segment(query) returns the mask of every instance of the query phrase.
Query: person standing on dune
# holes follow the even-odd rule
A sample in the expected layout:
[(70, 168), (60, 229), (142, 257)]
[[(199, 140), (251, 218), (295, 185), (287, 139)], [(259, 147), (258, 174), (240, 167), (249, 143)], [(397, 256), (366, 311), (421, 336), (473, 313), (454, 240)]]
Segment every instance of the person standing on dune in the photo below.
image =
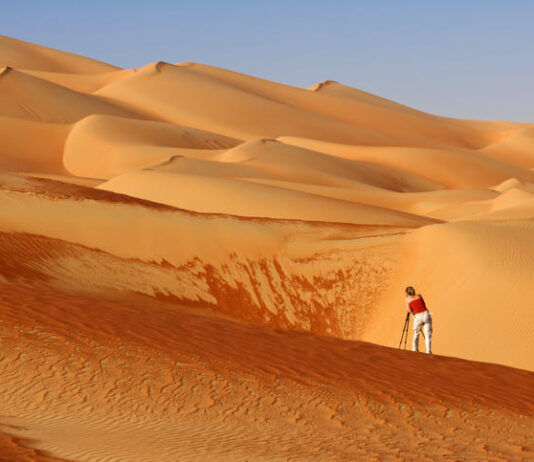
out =
[(407, 312), (414, 314), (414, 322), (413, 327), (414, 333), (413, 338), (412, 351), (419, 352), (419, 335), (423, 327), (427, 354), (432, 354), (431, 346), (432, 328), (432, 320), (431, 315), (427, 308), (424, 300), (420, 293), (418, 295), (413, 287), (410, 286), (405, 289), (406, 294), (405, 298), (406, 302)]

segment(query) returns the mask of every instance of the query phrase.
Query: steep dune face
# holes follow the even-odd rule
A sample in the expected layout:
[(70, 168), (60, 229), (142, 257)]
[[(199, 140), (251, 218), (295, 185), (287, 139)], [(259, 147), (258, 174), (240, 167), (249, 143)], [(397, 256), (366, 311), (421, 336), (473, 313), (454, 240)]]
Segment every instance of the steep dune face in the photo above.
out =
[(530, 320), (532, 309), (528, 301), (534, 294), (532, 279), (534, 275), (534, 266), (532, 258), (534, 254), (533, 221), (516, 221), (512, 222), (451, 223), (435, 225), (418, 230), (402, 241), (401, 264), (397, 269), (388, 291), (374, 313), (369, 329), (364, 336), (365, 340), (394, 346), (398, 345), (403, 319), (401, 294), (406, 286), (412, 284), (418, 289), (423, 290), (434, 317), (436, 326), (435, 347), (446, 350), (448, 355), (502, 363), (532, 370), (534, 366), (534, 351), (531, 339), (534, 334), (533, 325)]
[[(4, 266), (0, 273), (4, 280), (32, 285), (32, 279), (51, 287), (129, 301), (148, 296), (181, 303), (235, 318), (275, 327), (309, 331), (354, 338), (367, 319), (366, 308), (386, 284), (396, 260), (396, 242), (407, 229), (398, 227), (331, 225), (244, 219), (216, 215), (208, 216), (189, 213), (166, 207), (158, 209), (149, 203), (139, 202), (123, 203), (123, 197), (97, 190), (89, 196), (90, 189), (43, 180), (14, 181), (4, 176), (0, 228), (0, 245)], [(372, 273), (364, 270), (373, 266)]]
[[(205, 65), (153, 63), (139, 69), (121, 69), (98, 61), (0, 36), (0, 345), (0, 407), (0, 457), (89, 460), (304, 460), (418, 459), (518, 460), (532, 458), (532, 373), (481, 362), (534, 370), (533, 247), (534, 193), (533, 124), (472, 121), (435, 116), (329, 80), (305, 90)], [(390, 349), (398, 345), (405, 314), (403, 290), (413, 284), (425, 297), (434, 317), (434, 358)]]

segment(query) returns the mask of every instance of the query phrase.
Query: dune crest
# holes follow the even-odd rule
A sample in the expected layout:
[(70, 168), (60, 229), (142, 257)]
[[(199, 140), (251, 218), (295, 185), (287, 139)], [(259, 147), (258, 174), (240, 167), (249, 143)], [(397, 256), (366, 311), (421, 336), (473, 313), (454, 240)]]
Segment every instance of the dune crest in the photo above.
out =
[[(534, 124), (455, 119), (429, 114), (329, 79), (303, 89), (200, 63), (156, 61), (138, 69), (123, 69), (100, 61), (0, 36), (0, 377), (0, 460), (339, 460), (526, 460), (534, 458), (531, 436), (534, 425), (534, 314), (530, 308), (534, 292)], [(397, 349), (405, 314), (403, 292), (410, 284), (423, 294), (434, 317), (433, 357)]]
[(308, 88), (311, 91), (319, 91), (328, 85), (339, 85), (339, 83), (333, 80), (326, 80), (321, 82), (320, 82)]

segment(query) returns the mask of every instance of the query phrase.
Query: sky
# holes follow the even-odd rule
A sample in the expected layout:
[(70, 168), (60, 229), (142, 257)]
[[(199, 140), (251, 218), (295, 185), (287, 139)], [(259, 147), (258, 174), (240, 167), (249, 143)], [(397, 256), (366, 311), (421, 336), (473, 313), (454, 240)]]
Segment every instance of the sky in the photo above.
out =
[(425, 111), (446, 116), (472, 119), (534, 122), (534, 1), (528, 0), (367, 0), (278, 1), (162, 0), (143, 1), (133, 0), (0, 0), (0, 34), (94, 58), (126, 68), (139, 67), (158, 60), (172, 63), (190, 61), (208, 64), (304, 88), (324, 80), (334, 80)]

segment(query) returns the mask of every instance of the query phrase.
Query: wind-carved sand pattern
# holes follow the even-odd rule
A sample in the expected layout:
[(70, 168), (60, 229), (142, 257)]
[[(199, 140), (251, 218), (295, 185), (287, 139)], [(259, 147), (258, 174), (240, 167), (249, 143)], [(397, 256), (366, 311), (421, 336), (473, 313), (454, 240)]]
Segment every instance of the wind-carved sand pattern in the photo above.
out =
[[(450, 119), (427, 114), (329, 80), (304, 90), (196, 63), (153, 63), (139, 69), (126, 69), (0, 36), (0, 342), (0, 460), (161, 461), (352, 460), (533, 460), (534, 318), (530, 301), (534, 295), (534, 125)], [(435, 357), (396, 350), (404, 317), (402, 293), (408, 283), (422, 290), (434, 314)]]
[[(135, 442), (135, 456), (143, 460), (192, 460), (209, 457), (218, 460), (317, 458), (327, 460), (344, 460), (355, 457), (409, 458), (416, 450), (423, 461), (460, 453), (466, 458), (495, 457), (527, 457), (534, 448), (529, 443), (534, 405), (531, 389), (534, 380), (530, 372), (493, 365), (436, 357), (429, 369), (424, 357), (367, 344), (281, 331), (175, 311), (169, 307), (128, 306), (62, 294), (55, 291), (3, 285), (2, 290), (5, 323), (11, 334), (3, 337), (2, 377), (9, 377), (9, 386), (2, 389), (4, 407), (11, 415), (2, 417), (5, 423), (26, 427), (16, 434), (33, 433), (45, 450), (76, 460), (100, 460), (112, 453), (117, 460), (132, 458), (132, 438)], [(509, 393), (506, 386), (514, 386), (514, 393)]]

